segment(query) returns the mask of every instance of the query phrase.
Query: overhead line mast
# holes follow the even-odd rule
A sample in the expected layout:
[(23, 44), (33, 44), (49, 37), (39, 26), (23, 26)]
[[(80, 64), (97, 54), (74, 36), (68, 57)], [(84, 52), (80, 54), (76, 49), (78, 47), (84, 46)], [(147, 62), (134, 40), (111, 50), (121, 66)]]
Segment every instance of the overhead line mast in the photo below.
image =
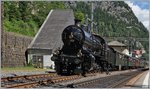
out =
[(94, 10), (93, 6), (93, 2), (91, 2), (91, 32), (94, 32), (93, 25), (93, 8)]

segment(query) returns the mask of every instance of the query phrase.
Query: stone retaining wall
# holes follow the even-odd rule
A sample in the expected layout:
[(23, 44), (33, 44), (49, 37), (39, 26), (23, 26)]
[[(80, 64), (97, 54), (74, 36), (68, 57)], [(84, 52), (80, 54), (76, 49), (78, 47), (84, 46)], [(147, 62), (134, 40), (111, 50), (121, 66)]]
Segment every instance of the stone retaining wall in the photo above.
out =
[(1, 61), (1, 66), (4, 67), (9, 67), (24, 66), (26, 64), (25, 55), (25, 51), (30, 43), (31, 43), (32, 39), (31, 37), (24, 36), (13, 33), (3, 32), (2, 37), (2, 51), (1, 56), (2, 54)]

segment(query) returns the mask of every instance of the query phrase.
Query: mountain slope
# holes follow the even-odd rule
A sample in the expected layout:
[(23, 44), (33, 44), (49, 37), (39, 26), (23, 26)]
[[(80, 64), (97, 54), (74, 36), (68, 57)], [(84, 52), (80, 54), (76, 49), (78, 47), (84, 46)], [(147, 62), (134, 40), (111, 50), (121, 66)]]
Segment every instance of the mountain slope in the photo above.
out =
[[(53, 1), (53, 2), (44, 1), (40, 2), (26, 1), (27, 2), (21, 1), (14, 1), (12, 2), (6, 1), (3, 2), (4, 12), (3, 16), (4, 14), (3, 24), (4, 30), (30, 36), (35, 36), (36, 32), (38, 32), (39, 29), (41, 25), (45, 19), (48, 13), (51, 9), (73, 9), (76, 17), (79, 17), (84, 20), (83, 23), (86, 21), (86, 15), (91, 16), (91, 2), (89, 1), (79, 2), (81, 1), (72, 1), (68, 2), (68, 1), (57, 2)], [(144, 26), (137, 18), (134, 14), (130, 7), (124, 2), (122, 1), (95, 1), (94, 4), (94, 20), (97, 24), (97, 26), (98, 34), (102, 36), (102, 37), (107, 36), (105, 37), (117, 36), (126, 37), (131, 36), (137, 38), (148, 38), (149, 36), (147, 29)], [(144, 42), (142, 43), (144, 47), (148, 52), (149, 47), (148, 42)], [(128, 28), (128, 27), (132, 27), (133, 28)]]
[[(99, 1), (93, 2), (94, 4), (94, 21), (98, 23), (98, 26), (99, 34), (103, 36), (128, 36), (129, 31), (130, 33), (132, 32), (132, 34), (130, 35), (137, 37), (148, 37), (148, 32), (146, 28), (144, 26), (140, 21), (138, 21), (137, 17), (136, 17), (131, 9), (127, 4), (122, 1)], [(72, 3), (71, 9), (72, 8), (76, 11), (80, 11), (85, 14), (88, 14), (90, 18), (91, 5), (89, 4), (92, 2), (75, 2), (77, 3)], [(128, 29), (129, 25), (131, 27), (132, 25), (132, 29)], [(77, 9), (74, 9), (75, 8)]]
[[(95, 1), (94, 3), (93, 1), (94, 11), (94, 22), (96, 22), (97, 23), (98, 33), (100, 36), (104, 37), (125, 37), (125, 38), (129, 37), (136, 38), (147, 38), (149, 37), (149, 33), (147, 29), (144, 26), (137, 18), (134, 14), (132, 10), (125, 2), (121, 1)], [(90, 19), (91, 13), (91, 2), (73, 2), (72, 4), (71, 2), (70, 8), (73, 8), (75, 12), (76, 11), (81, 11), (85, 15), (87, 14)], [(143, 45), (146, 52), (149, 52), (149, 43), (147, 42), (139, 42)], [(141, 47), (135, 47), (135, 43), (139, 43), (137, 40), (137, 42), (132, 41), (132, 46), (133, 46), (137, 49), (141, 49)], [(95, 32), (97, 32), (96, 29)], [(129, 40), (128, 38), (127, 40)], [(143, 47), (142, 48), (143, 50)]]

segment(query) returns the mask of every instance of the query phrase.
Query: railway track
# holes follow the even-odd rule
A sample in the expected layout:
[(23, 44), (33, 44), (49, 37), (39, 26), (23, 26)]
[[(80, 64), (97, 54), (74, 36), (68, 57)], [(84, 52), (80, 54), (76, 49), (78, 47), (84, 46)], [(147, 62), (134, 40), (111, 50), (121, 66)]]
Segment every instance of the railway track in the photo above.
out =
[(87, 77), (82, 76), (80, 75), (64, 76), (60, 76), (55, 73), (45, 74), (27, 75), (21, 76), (17, 76), (11, 77), (1, 78), (1, 83), (2, 87), (9, 88), (32, 88), (45, 87), (61, 87), (66, 88), (64, 87), (79, 88), (112, 88), (116, 87), (124, 82), (141, 73), (141, 71), (133, 71), (131, 72), (126, 72), (118, 75), (116, 71), (116, 74), (114, 75), (110, 75), (102, 74), (98, 72), (94, 72), (86, 74)]
[(110, 75), (103, 77), (98, 77), (91, 79), (82, 81), (81, 79), (81, 81), (77, 81), (69, 83), (58, 84), (57, 86), (55, 85), (57, 87), (61, 87), (66, 88), (64, 87), (75, 88), (116, 88), (120, 87), (119, 88), (123, 86), (126, 82), (140, 74), (144, 72), (142, 71), (131, 71), (131, 72), (119, 74), (108, 76)]
[(20, 81), (18, 80), (14, 82), (16, 83), (12, 82), (8, 84), (4, 84), (6, 85), (2, 87), (11, 88), (35, 88), (42, 85), (52, 84), (57, 83), (62, 81), (66, 81), (79, 78), (81, 77), (75, 75), (73, 76), (59, 76), (55, 77), (57, 76), (53, 77), (49, 78), (50, 77), (45, 78), (47, 77), (43, 78), (39, 78), (33, 81), (34, 80), (30, 81), (25, 81), (27, 80), (23, 81)]
[(59, 76), (55, 73), (50, 73), (48, 74), (41, 74), (29, 75), (17, 76), (9, 77), (1, 78), (1, 86), (4, 87), (8, 88), (19, 87), (23, 87), (23, 85), (26, 85), (24, 87), (30, 87), (30, 85), (34, 85), (33, 86), (38, 84), (41, 82), (39, 81), (45, 78), (50, 78)]
[[(2, 87), (9, 88), (34, 88), (42, 85), (46, 86), (47, 84), (51, 84), (58, 83), (64, 81), (62, 82), (69, 81), (76, 79), (82, 78), (84, 76), (78, 75), (66, 76), (62, 76), (58, 75), (55, 73), (51, 73), (49, 74), (43, 74), (29, 75), (17, 76), (9, 77), (1, 78), (1, 83)], [(94, 76), (95, 71), (94, 73), (89, 73), (85, 75), (87, 76)]]

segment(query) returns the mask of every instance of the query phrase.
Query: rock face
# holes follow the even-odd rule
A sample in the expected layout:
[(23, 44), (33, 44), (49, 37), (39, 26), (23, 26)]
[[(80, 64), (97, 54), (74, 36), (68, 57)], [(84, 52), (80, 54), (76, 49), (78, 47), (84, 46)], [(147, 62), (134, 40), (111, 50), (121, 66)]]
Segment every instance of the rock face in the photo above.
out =
[[(130, 36), (136, 39), (137, 38), (148, 38), (149, 36), (148, 31), (145, 27), (137, 18), (134, 14), (131, 8), (123, 1), (86, 1), (84, 2), (69, 2), (71, 3), (66, 2), (66, 6), (72, 9), (74, 9), (74, 11), (80, 11), (85, 14), (85, 17), (87, 14), (90, 19), (91, 15), (91, 2), (93, 3), (94, 13), (93, 12), (94, 19), (94, 23), (95, 21), (98, 25), (97, 24), (97, 29), (94, 31), (103, 37), (128, 37)], [(145, 49), (148, 49), (148, 42), (141, 42), (141, 43)], [(132, 28), (127, 28), (127, 27), (131, 27)], [(137, 40), (136, 40), (137, 42), (139, 41)], [(127, 40), (129, 40), (128, 38)]]
[[(132, 25), (133, 27), (133, 25), (140, 28), (140, 29), (145, 29), (143, 30), (145, 33), (147, 31), (145, 27), (144, 26), (140, 21), (139, 22), (137, 18), (134, 14), (131, 8), (123, 1), (93, 1), (94, 11), (94, 17), (95, 17), (99, 16), (96, 14), (100, 14), (100, 15), (104, 13), (108, 13), (106, 14), (116, 19), (116, 21), (121, 21), (127, 25)], [(65, 2), (65, 4), (66, 8), (70, 8), (75, 10), (73, 11), (80, 11), (84, 13), (84, 14), (88, 14), (89, 18), (91, 14), (91, 1), (79, 2), (73, 2), (69, 1), (71, 2)], [(95, 18), (95, 20), (100, 20), (96, 18)], [(101, 10), (102, 12), (102, 13), (98, 11)], [(108, 20), (111, 21), (111, 19)], [(100, 17), (103, 18), (105, 17)], [(145, 30), (146, 30), (146, 31), (144, 31)]]
[[(100, 8), (104, 11), (108, 11), (106, 12), (109, 13), (111, 15), (115, 16), (115, 17), (120, 19), (126, 22), (127, 23), (129, 23), (131, 19), (127, 19), (126, 15), (129, 14), (133, 13), (131, 9), (127, 4), (122, 1), (100, 1), (102, 2), (95, 3), (95, 8)], [(133, 14), (131, 15), (133, 15), (133, 19), (137, 19)]]

